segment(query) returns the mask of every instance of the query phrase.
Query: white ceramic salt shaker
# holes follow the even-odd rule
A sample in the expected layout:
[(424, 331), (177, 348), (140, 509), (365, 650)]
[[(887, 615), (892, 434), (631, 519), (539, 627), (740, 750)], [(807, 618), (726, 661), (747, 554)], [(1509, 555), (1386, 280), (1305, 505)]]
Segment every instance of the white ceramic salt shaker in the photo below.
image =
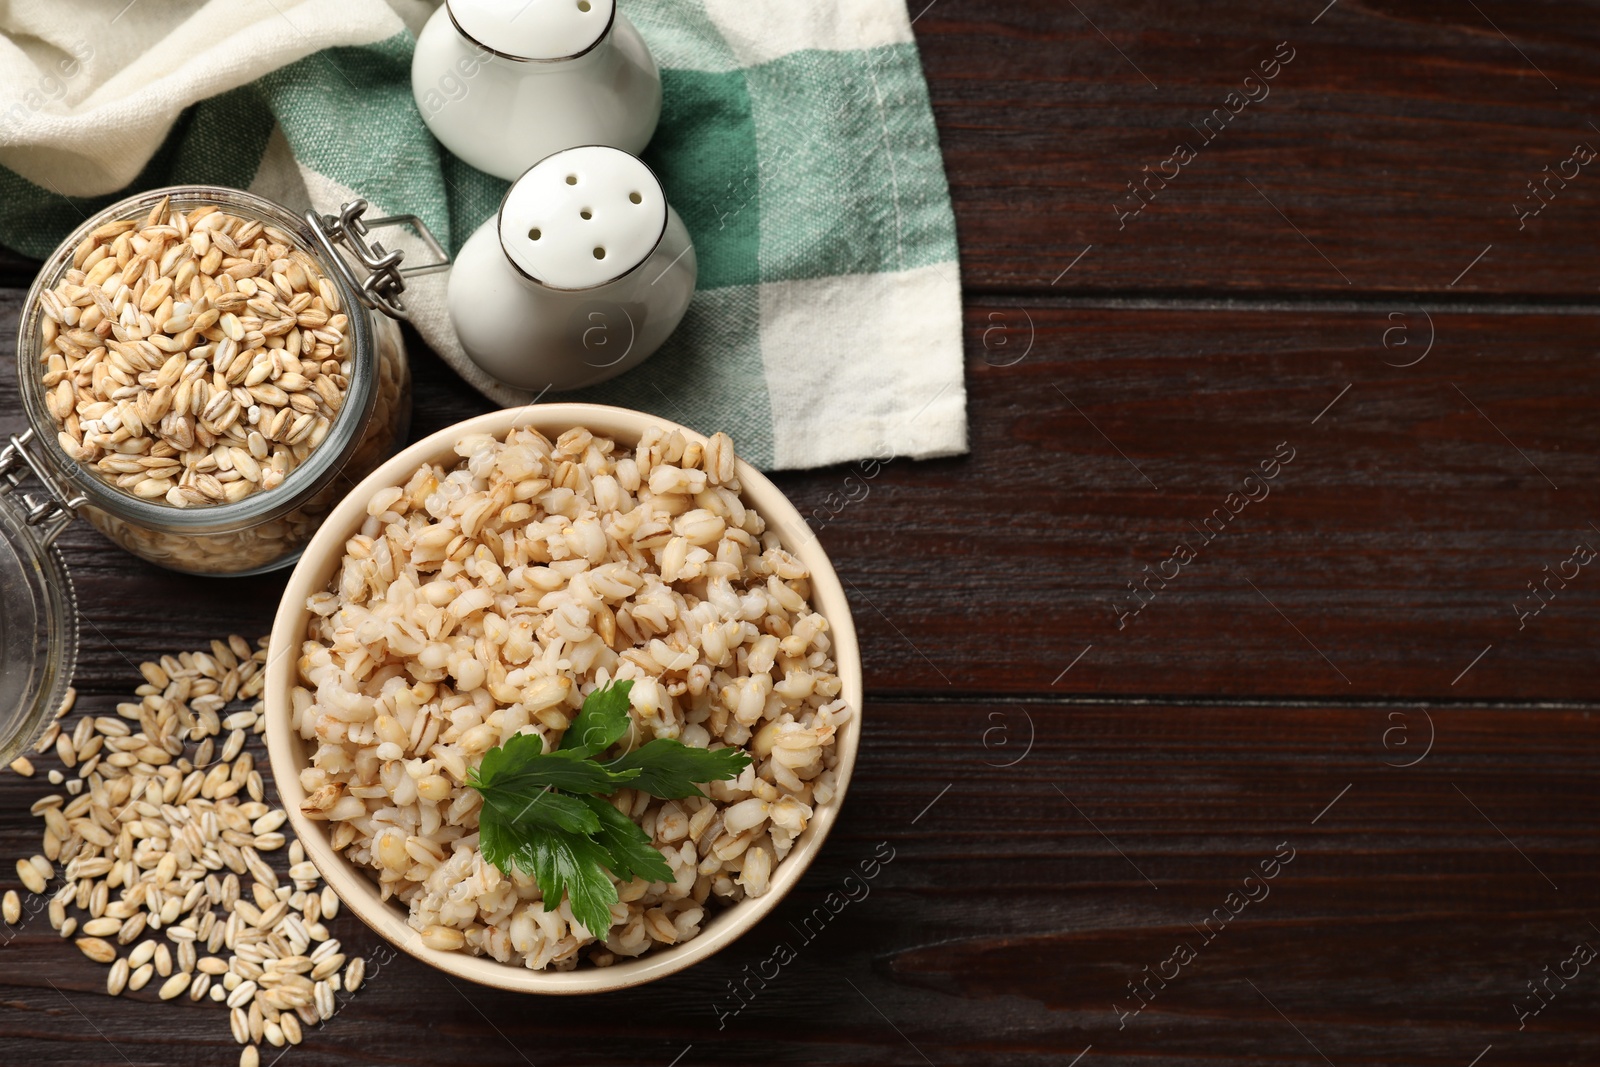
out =
[(510, 187), (496, 216), (486, 221), (468, 240), (455, 259), (446, 299), (454, 328), (469, 357), (489, 375), (511, 386), (532, 390), (569, 390), (601, 382), (637, 365), (657, 349), (683, 318), (695, 288), (697, 261), (689, 235), (653, 172), (635, 156), (609, 146), (583, 146), (554, 153), (531, 168)]
[(661, 112), (662, 93), (659, 71), (636, 27), (616, 8), (616, 0), (448, 0), (430, 18), (419, 37), (413, 59), (411, 87), (429, 130), (455, 155), (479, 169), (509, 181), (552, 152), (579, 145), (604, 144), (639, 154), (654, 133)]

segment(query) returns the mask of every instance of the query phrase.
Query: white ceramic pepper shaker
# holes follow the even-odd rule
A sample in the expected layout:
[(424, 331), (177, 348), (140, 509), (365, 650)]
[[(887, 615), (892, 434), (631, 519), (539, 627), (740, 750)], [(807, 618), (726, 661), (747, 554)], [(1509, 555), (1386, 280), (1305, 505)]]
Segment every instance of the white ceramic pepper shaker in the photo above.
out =
[(639, 154), (654, 133), (661, 111), (662, 93), (659, 71), (638, 31), (616, 7), (616, 0), (448, 0), (430, 18), (418, 39), (412, 66), (412, 90), (426, 125), (451, 152), (478, 169), (510, 181), (552, 152), (579, 145), (604, 144)]
[(511, 386), (531, 390), (579, 388), (609, 379), (643, 361), (657, 349), (683, 318), (695, 288), (697, 261), (689, 235), (653, 172), (635, 156), (609, 146), (583, 146), (554, 153), (531, 168), (508, 189), (497, 215), (484, 223), (461, 248), (450, 278), (447, 301), (454, 329), (470, 358), (489, 375)]

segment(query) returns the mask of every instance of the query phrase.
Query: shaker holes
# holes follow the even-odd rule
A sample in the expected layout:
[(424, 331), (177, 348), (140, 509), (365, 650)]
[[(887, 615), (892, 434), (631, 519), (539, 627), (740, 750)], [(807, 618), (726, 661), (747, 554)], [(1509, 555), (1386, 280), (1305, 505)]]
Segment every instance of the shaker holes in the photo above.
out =
[(629, 195), (629, 200), (635, 204), (639, 204), (643, 201), (639, 192), (631, 192)]
[(593, 251), (594, 258), (598, 260), (602, 260), (605, 258), (606, 252), (603, 247), (596, 247)]
[(589, 220), (593, 218), (591, 210), (585, 209), (580, 212), (580, 217), (585, 220)]
[(581, 12), (589, 12), (591, 9), (591, 5), (590, 0), (578, 0), (577, 7)]
[(569, 185), (574, 185), (578, 184), (578, 176), (575, 174), (569, 174), (566, 179), (566, 183)]
[(531, 240), (538, 241), (542, 235), (542, 231), (536, 227), (530, 229), (528, 232), (528, 236)]

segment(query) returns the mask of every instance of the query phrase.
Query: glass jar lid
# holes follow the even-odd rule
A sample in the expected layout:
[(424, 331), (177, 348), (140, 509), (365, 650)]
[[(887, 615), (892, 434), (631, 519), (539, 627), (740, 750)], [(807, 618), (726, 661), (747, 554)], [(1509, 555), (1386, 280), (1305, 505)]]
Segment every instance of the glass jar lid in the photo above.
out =
[[(13, 438), (0, 453), (0, 599), (6, 608), (0, 614), (0, 762), (9, 763), (24, 753), (50, 723), (72, 680), (78, 652), (78, 619), (73, 585), (54, 539), (73, 517), (68, 504), (57, 495), (58, 487), (40, 470), (27, 450), (32, 430)], [(40, 484), (29, 483), (30, 474), (41, 478)]]

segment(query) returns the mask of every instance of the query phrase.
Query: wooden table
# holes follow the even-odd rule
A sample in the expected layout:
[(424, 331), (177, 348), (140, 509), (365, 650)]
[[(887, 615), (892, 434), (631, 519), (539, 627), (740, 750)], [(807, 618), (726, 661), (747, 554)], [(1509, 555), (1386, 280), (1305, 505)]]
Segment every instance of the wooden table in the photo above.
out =
[[(1594, 769), (1600, 576), (1586, 567), (1536, 600), (1529, 589), (1600, 537), (1597, 341), (1600, 171), (1570, 162), (1576, 145), (1600, 146), (1600, 24), (1594, 4), (1351, 0), (1204, 4), (935, 0), (916, 21), (953, 188), (965, 284), (972, 454), (956, 460), (782, 474), (777, 481), (806, 513), (867, 489), (820, 533), (850, 589), (868, 672), (864, 743), (850, 799), (820, 861), (765, 924), (704, 966), (636, 992), (552, 1002), (466, 988), (401, 957), (285, 1062), (323, 1064), (801, 1063), (928, 1064), (1554, 1065), (1600, 1062), (1600, 966), (1550, 980), (1582, 943), (1600, 944), (1600, 794)], [(104, 974), (37, 920), (0, 949), (0, 1063), (233, 1063), (236, 1052), (216, 1007), (103, 995)], [(282, 577), (210, 582), (160, 573), (77, 529), (65, 541), (84, 611), (81, 707), (105, 710), (134, 684), (132, 660), (268, 626)], [(729, 991), (880, 846), (894, 860), (739, 1013)], [(419, 436), (489, 406), (414, 343)], [(0, 856), (31, 853), (37, 827), (24, 808), (42, 784), (0, 776)], [(346, 943), (376, 950), (376, 939), (345, 919)], [(22, 426), (10, 396), (0, 403), (0, 431)], [(22, 297), (4, 294), (6, 345)]]

